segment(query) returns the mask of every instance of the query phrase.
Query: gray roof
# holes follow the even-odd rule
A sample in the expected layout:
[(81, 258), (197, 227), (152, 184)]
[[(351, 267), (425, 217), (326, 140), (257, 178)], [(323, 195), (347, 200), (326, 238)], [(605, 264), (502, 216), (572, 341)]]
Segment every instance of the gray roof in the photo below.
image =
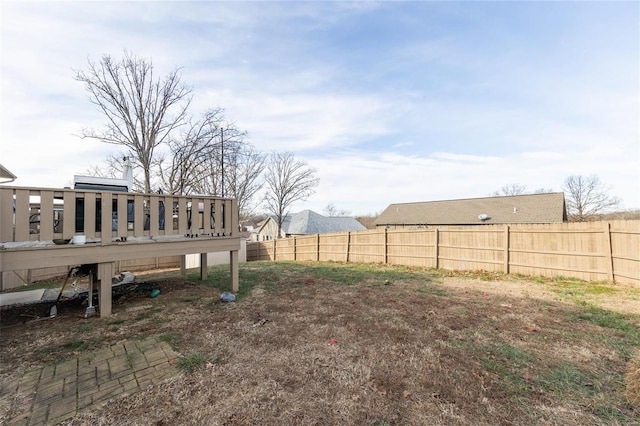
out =
[(323, 216), (310, 210), (305, 210), (295, 214), (285, 216), (282, 227), (285, 234), (294, 235), (319, 234), (324, 233), (365, 230), (366, 228), (353, 217), (341, 217)]
[[(536, 223), (560, 223), (566, 221), (566, 212), (564, 196), (563, 192), (553, 193), (519, 195), (423, 202), (394, 204), (389, 205), (374, 222), (376, 226), (397, 225), (470, 225), (483, 224)], [(485, 220), (480, 220), (479, 215), (487, 215)]]

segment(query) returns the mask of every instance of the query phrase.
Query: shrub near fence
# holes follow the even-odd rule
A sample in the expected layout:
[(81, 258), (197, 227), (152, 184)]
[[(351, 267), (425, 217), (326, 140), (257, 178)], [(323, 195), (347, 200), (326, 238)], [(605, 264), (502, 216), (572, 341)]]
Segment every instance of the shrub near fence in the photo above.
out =
[(247, 260), (339, 261), (343, 262), (376, 263), (456, 270), (477, 270), (500, 271), (507, 273), (549, 277), (560, 276), (573, 277), (589, 281), (611, 281), (640, 286), (640, 221), (624, 221), (548, 224), (489, 225), (458, 227), (439, 227), (416, 229), (401, 228), (309, 235), (247, 244)]

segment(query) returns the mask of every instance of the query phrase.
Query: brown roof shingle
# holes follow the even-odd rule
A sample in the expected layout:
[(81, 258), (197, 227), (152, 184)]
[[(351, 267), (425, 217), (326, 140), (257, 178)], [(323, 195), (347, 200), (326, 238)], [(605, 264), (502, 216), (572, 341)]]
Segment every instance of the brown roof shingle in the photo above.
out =
[[(560, 223), (566, 221), (566, 213), (564, 192), (550, 193), (465, 199), (409, 203), (390, 204), (375, 221), (375, 226), (398, 225), (469, 225), (484, 224), (535, 223)], [(484, 213), (489, 217), (483, 221), (478, 217)]]

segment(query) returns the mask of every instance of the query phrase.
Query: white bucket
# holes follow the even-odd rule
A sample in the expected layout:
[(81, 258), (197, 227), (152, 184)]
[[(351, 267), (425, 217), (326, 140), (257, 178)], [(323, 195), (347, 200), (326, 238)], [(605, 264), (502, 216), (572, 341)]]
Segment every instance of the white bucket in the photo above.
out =
[(72, 244), (81, 245), (85, 244), (86, 242), (86, 236), (82, 235), (77, 235), (72, 237)]

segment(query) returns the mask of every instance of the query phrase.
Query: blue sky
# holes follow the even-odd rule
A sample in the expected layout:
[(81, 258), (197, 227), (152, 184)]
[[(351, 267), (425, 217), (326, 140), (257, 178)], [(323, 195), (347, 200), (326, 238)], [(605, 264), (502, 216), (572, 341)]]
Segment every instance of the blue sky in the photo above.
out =
[(321, 213), (327, 203), (356, 214), (378, 213), (391, 203), (487, 196), (507, 184), (525, 185), (532, 191), (543, 187), (559, 191), (567, 176), (597, 174), (624, 202), (624, 208), (640, 208), (640, 2), (65, 2), (1, 2), (1, 117), (0, 162), (19, 177), (15, 184), (60, 188), (95, 164), (100, 164), (115, 147), (75, 137), (83, 127), (100, 127), (104, 118), (88, 101), (82, 84), (73, 80), (74, 72), (106, 53), (119, 58), (124, 49), (152, 60), (159, 76), (181, 66), (183, 81), (194, 88), (193, 115), (212, 107), (225, 107), (226, 117), (249, 134), (249, 140), (259, 151), (290, 150), (317, 169), (320, 185), (309, 201), (295, 204), (293, 211), (310, 208)]

